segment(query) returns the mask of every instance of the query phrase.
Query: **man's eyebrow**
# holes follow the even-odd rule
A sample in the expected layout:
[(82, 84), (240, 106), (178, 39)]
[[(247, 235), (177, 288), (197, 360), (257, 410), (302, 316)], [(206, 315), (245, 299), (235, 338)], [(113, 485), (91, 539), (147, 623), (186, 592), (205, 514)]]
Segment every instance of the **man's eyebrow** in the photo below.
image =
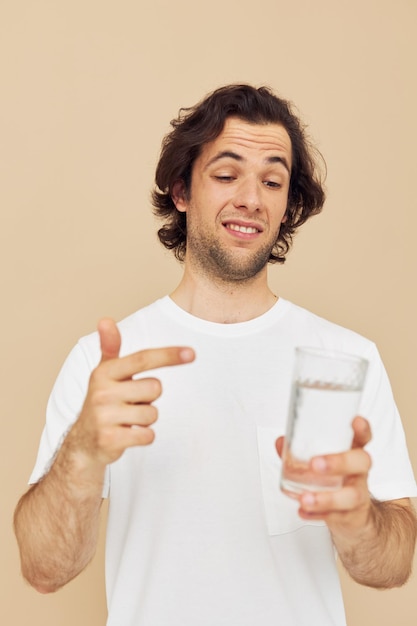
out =
[(268, 163), (281, 163), (285, 168), (288, 172), (290, 175), (291, 173), (290, 165), (285, 157), (277, 156), (271, 156), (266, 159)]
[(232, 151), (226, 150), (218, 153), (207, 163), (204, 169), (205, 169), (214, 163), (221, 159), (225, 158), (229, 158), (233, 159), (237, 161), (242, 161), (244, 160), (242, 156)]
[[(237, 161), (242, 161), (245, 159), (240, 155), (232, 151), (226, 150), (220, 152), (213, 157), (206, 165), (204, 169), (208, 168), (210, 166), (219, 160), (225, 158), (229, 158), (233, 159)], [(276, 155), (278, 156), (271, 156), (266, 158), (266, 163), (281, 163), (290, 174), (291, 172), (289, 164), (286, 158)]]

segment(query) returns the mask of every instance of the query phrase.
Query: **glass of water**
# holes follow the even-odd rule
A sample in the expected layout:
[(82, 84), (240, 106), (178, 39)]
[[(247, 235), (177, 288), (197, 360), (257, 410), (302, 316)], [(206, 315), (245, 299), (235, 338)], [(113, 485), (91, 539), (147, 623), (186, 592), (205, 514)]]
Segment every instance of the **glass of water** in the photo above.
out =
[(352, 421), (356, 415), (365, 379), (368, 364), (367, 360), (358, 356), (316, 348), (298, 347), (296, 353), (292, 391), (282, 461), (281, 489), (288, 495), (294, 496), (304, 491), (313, 491), (336, 490), (342, 486), (340, 477), (320, 475), (312, 471), (309, 463), (312, 457), (343, 452), (351, 448), (353, 437)]

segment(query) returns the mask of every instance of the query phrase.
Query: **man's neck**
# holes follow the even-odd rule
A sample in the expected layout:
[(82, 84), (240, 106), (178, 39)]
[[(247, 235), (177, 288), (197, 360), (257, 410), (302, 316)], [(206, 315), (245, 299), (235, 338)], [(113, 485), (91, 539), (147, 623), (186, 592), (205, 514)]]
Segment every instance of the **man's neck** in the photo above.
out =
[(216, 283), (199, 278), (198, 280), (185, 272), (184, 276), (176, 289), (169, 295), (178, 306), (194, 316), (213, 322), (229, 324), (247, 321), (258, 317), (267, 311), (276, 303), (278, 298), (270, 289), (266, 280), (266, 273), (250, 281), (231, 283)]

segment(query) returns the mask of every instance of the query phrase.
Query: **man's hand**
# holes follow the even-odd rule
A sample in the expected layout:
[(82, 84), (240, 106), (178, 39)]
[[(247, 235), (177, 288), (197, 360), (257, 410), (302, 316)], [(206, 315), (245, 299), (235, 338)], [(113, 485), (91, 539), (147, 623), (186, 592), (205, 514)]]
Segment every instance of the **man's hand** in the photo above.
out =
[[(341, 526), (347, 532), (362, 527), (367, 523), (371, 505), (371, 501), (367, 484), (368, 473), (371, 466), (371, 458), (363, 448), (371, 439), (371, 430), (368, 422), (363, 417), (356, 417), (352, 424), (354, 435), (352, 446), (350, 450), (344, 453), (314, 457), (310, 462), (310, 468), (320, 476), (326, 475), (341, 477), (343, 486), (339, 491), (319, 492), (304, 492), (298, 498), (300, 503), (299, 516), (306, 520), (317, 519), (325, 520), (331, 530)], [(276, 441), (278, 454), (281, 454), (283, 443), (283, 436)]]
[(121, 337), (115, 322), (104, 318), (97, 327), (100, 337), (102, 358), (96, 369), (92, 372), (84, 405), (78, 418), (66, 436), (48, 473), (21, 498), (15, 512), (15, 529), (20, 549), (23, 575), (39, 592), (45, 593), (57, 590), (78, 574), (93, 557), (97, 543), (105, 466), (120, 457), (127, 447), (152, 443), (154, 436), (151, 426), (157, 419), (157, 410), (152, 404), (162, 393), (160, 380), (153, 378), (133, 379), (133, 375), (157, 368), (191, 362), (195, 354), (190, 348), (172, 347), (146, 350), (120, 358)]
[(157, 419), (157, 409), (152, 403), (162, 394), (161, 382), (156, 378), (143, 378), (134, 380), (133, 375), (162, 367), (182, 364), (194, 361), (193, 349), (181, 347), (171, 347), (145, 350), (123, 357), (119, 357), (121, 342), (120, 332), (112, 319), (102, 319), (98, 326), (102, 357), (100, 363), (91, 375), (87, 395), (80, 415), (67, 437), (67, 443), (74, 450), (82, 452), (91, 462), (106, 465), (118, 459), (126, 448), (133, 446), (148, 445), (154, 440), (154, 433), (151, 427)]
[[(319, 475), (339, 476), (342, 480), (342, 486), (339, 490), (331, 492), (304, 492), (297, 497), (300, 503), (299, 516), (306, 520), (324, 520), (332, 535), (333, 542), (346, 569), (353, 579), (362, 584), (378, 588), (389, 588), (403, 585), (410, 575), (416, 539), (417, 523), (414, 511), (408, 498), (384, 502), (375, 501), (369, 493), (367, 483), (371, 460), (364, 447), (371, 439), (371, 430), (368, 422), (363, 417), (356, 417), (353, 422), (354, 437), (351, 449), (345, 453), (315, 457), (310, 462), (311, 468)], [(281, 456), (283, 445), (283, 436), (276, 441), (277, 452)]]

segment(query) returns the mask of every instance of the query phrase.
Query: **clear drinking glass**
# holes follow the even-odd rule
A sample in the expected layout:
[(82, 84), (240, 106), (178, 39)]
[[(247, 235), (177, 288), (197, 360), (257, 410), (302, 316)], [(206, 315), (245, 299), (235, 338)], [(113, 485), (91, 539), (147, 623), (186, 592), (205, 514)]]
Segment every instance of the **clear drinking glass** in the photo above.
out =
[(328, 477), (319, 475), (310, 469), (309, 462), (315, 456), (344, 452), (351, 447), (353, 436), (352, 421), (356, 415), (365, 379), (368, 364), (367, 360), (358, 356), (316, 348), (298, 347), (296, 353), (292, 391), (282, 461), (281, 489), (290, 496), (306, 490), (313, 491), (334, 490), (341, 487), (340, 477)]

